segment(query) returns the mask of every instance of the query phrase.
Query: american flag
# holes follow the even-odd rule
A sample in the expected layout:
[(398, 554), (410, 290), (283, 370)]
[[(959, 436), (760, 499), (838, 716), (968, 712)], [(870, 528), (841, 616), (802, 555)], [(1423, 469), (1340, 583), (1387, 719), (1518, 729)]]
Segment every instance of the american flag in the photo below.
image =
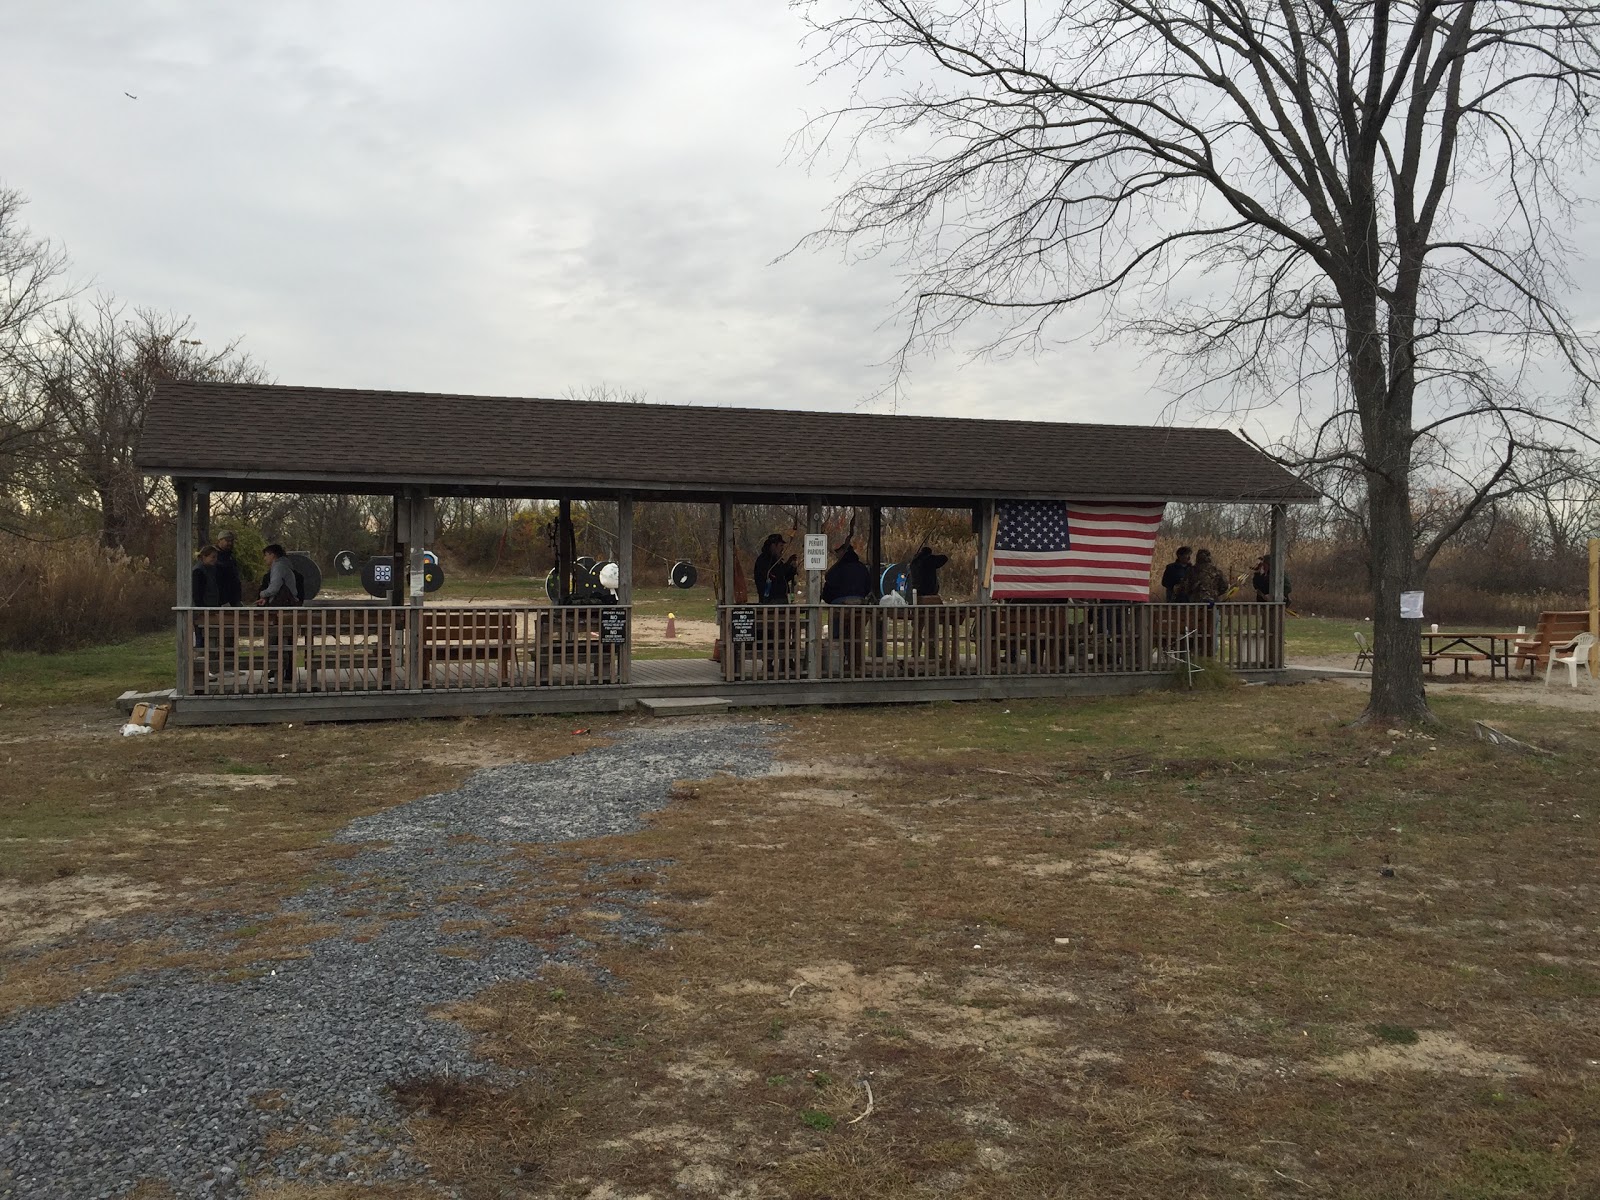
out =
[(1003, 501), (998, 504), (991, 594), (998, 599), (1083, 598), (1143, 602), (1149, 600), (1151, 564), (1164, 503), (1113, 503), (1042, 501)]

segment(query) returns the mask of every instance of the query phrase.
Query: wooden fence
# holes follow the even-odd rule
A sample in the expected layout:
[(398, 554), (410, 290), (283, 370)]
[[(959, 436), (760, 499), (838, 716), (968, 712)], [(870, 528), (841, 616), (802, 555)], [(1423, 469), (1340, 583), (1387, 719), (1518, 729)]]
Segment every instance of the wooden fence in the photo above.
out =
[[(721, 672), (724, 681), (858, 681), (1172, 672), (1181, 660), (1210, 659), (1231, 670), (1274, 669), (1283, 666), (1283, 607), (1271, 604), (1005, 604), (900, 607), (787, 605), (720, 608)], [(578, 607), (312, 605), (301, 608), (179, 608), (179, 690), (182, 695), (332, 694), (627, 685), (631, 674), (631, 611), (628, 606)]]
[[(1265, 603), (1185, 604), (999, 604), (933, 606), (764, 606), (719, 608), (723, 677), (726, 681), (818, 679), (832, 681), (891, 679), (1169, 673), (1183, 661), (1213, 660), (1231, 670), (1274, 669), (1283, 667), (1283, 606)], [(811, 644), (811, 630), (816, 630), (815, 654)]]
[(296, 608), (179, 608), (179, 692), (184, 695), (254, 695), (280, 693), (352, 693), (627, 684), (630, 674), (630, 610), (627, 606), (551, 607), (312, 605)]

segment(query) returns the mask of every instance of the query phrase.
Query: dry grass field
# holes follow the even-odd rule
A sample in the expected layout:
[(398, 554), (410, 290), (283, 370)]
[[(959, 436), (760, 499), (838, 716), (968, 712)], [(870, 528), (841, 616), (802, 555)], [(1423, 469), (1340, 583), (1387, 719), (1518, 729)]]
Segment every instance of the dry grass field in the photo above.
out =
[[(1594, 872), (1600, 789), (1595, 715), (1444, 697), (1436, 734), (1405, 737), (1348, 730), (1362, 694), (1330, 684), (1120, 699), (782, 713), (774, 776), (681, 781), (672, 803), (637, 834), (527, 852), (550, 878), (539, 897), (491, 896), (514, 937), (588, 939), (598, 968), (501, 985), (437, 1016), (471, 1028), (480, 1054), (518, 1072), (505, 1087), (426, 1078), (395, 1081), (409, 1137), (441, 1188), (264, 1186), (273, 1197), (1035, 1197), (1590, 1197), (1600, 1192), (1600, 894)], [(607, 721), (542, 719), (170, 732), (122, 741), (103, 710), (19, 711), (0, 709), (0, 757), (6, 772), (0, 868), (9, 941), (67, 936), (52, 949), (1, 958), (0, 1009), (49, 1003), (163, 963), (227, 976), (232, 960), (97, 938), (88, 917), (149, 908), (257, 912), (316, 878), (341, 848), (325, 838), (355, 815), (450, 786), (481, 764), (554, 758), (607, 736)], [(609, 936), (616, 905), (594, 901), (621, 871), (665, 936), (644, 947)], [(284, 921), (259, 929), (250, 962), (325, 934)], [(1520, 755), (1473, 739), (1476, 717), (1552, 752)]]

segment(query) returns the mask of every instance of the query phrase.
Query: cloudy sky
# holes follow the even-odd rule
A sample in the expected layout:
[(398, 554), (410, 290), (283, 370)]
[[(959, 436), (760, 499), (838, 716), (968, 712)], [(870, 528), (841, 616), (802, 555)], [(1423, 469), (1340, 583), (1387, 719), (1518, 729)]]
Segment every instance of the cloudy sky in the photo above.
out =
[[(604, 382), (667, 402), (852, 409), (883, 386), (897, 337), (891, 321), (900, 287), (891, 263), (847, 264), (838, 250), (804, 251), (773, 262), (819, 222), (838, 181), (789, 161), (785, 147), (804, 120), (837, 98), (802, 65), (801, 23), (782, 0), (573, 3), (287, 3), (231, 5), (123, 0), (11, 6), (6, 22), (6, 70), (0, 73), (0, 181), (29, 196), (28, 224), (67, 245), (79, 277), (132, 302), (192, 314), (208, 342), (239, 335), (281, 382), (545, 396)], [(1044, 358), (973, 364), (960, 354), (918, 362), (901, 411), (1086, 420), (1154, 420), (1163, 405), (1153, 371), (1129, 354), (1079, 349)]]
[[(839, 98), (805, 68), (801, 21), (783, 0), (612, 0), (598, 4), (482, 0), (218, 4), (161, 0), (10, 5), (0, 95), (0, 181), (30, 196), (29, 223), (68, 247), (80, 279), (136, 303), (193, 315), (208, 342), (236, 336), (284, 383), (549, 396), (604, 383), (666, 402), (853, 409), (883, 387), (899, 336), (891, 322), (900, 288), (892, 262), (847, 263), (838, 250), (804, 250), (774, 261), (821, 221), (839, 180), (791, 162), (785, 148), (805, 119)], [(974, 363), (958, 352), (916, 362), (900, 411), (1153, 422), (1168, 404), (1150, 359), (1136, 350), (1079, 343), (1043, 357)]]

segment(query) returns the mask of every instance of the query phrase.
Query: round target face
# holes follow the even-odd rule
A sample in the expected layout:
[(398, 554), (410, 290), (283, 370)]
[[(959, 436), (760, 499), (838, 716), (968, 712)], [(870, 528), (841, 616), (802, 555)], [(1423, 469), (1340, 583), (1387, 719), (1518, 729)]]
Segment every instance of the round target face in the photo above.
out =
[(545, 590), (549, 601), (553, 604), (558, 603), (557, 572), (555, 568), (551, 568), (545, 579)]
[(318, 594), (322, 585), (322, 572), (313, 559), (303, 552), (291, 551), (286, 556), (292, 568), (303, 580), (305, 594), (300, 597), (302, 603), (308, 602)]
[(337, 552), (334, 562), (338, 574), (345, 576), (357, 573), (358, 567), (356, 556), (348, 550)]
[(592, 571), (596, 565), (596, 560), (589, 556), (581, 556), (576, 559), (574, 565), (584, 571)]
[(393, 558), (385, 556), (369, 558), (361, 567), (361, 578), (364, 590), (370, 595), (380, 599), (387, 598), (390, 594), (393, 582)]
[(431, 564), (438, 565), (440, 561), (439, 556), (433, 551), (424, 549), (423, 554), (424, 561)]
[(909, 600), (909, 583), (905, 568), (902, 564), (892, 563), (883, 569), (880, 578), (880, 594), (887, 595), (894, 591)]
[(445, 579), (444, 568), (435, 558), (432, 562), (425, 561), (423, 576), (423, 589), (426, 594), (436, 592), (444, 585)]
[(681, 589), (688, 589), (694, 586), (698, 577), (697, 570), (693, 564), (686, 561), (679, 561), (673, 565), (669, 578), (671, 586)]

